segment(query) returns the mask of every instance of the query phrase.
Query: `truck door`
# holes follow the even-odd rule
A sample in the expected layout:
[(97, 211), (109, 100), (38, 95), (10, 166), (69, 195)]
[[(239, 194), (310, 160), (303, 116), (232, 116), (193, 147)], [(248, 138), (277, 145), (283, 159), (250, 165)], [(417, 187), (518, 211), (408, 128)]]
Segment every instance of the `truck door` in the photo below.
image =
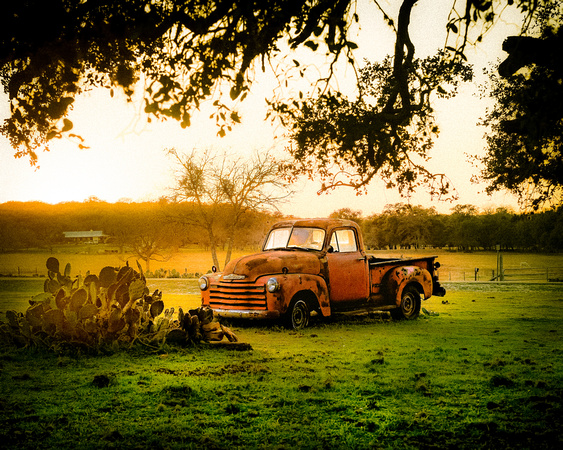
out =
[(332, 248), (327, 254), (329, 278), (329, 288), (331, 304), (336, 309), (346, 309), (354, 306), (361, 302), (366, 301), (369, 295), (368, 266), (366, 255), (360, 250), (355, 230), (348, 228), (334, 230), (329, 242)]

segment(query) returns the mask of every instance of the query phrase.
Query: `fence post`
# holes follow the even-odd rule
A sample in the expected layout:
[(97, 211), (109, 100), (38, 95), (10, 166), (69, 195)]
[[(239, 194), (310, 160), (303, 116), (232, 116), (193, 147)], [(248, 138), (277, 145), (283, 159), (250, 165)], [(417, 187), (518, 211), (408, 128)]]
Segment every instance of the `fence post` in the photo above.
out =
[(497, 253), (497, 280), (500, 281), (504, 281), (503, 257), (502, 252), (501, 245), (497, 243), (496, 247)]

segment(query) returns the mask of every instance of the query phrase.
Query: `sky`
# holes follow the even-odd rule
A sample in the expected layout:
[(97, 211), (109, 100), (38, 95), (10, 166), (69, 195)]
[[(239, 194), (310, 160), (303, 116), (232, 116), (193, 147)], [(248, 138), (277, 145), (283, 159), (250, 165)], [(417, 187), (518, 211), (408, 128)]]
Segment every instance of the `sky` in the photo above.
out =
[[(11, 201), (41, 201), (51, 203), (85, 200), (92, 196), (104, 201), (152, 201), (169, 194), (174, 182), (174, 166), (164, 149), (172, 147), (183, 153), (207, 148), (250, 157), (253, 152), (269, 150), (282, 157), (288, 142), (284, 129), (265, 120), (266, 106), (264, 99), (272, 96), (272, 90), (277, 86), (269, 73), (258, 73), (250, 95), (238, 108), (243, 121), (222, 139), (218, 137), (214, 120), (208, 119), (211, 111), (206, 105), (192, 121), (192, 126), (183, 130), (176, 121), (148, 123), (141, 113), (142, 103), (139, 96), (128, 102), (120, 94), (111, 98), (107, 88), (93, 91), (78, 97), (69, 118), (74, 122), (73, 132), (82, 136), (90, 149), (80, 150), (75, 142), (59, 140), (50, 144), (51, 152), (39, 153), (39, 168), (31, 167), (27, 159), (14, 159), (14, 151), (5, 137), (0, 136), (0, 203)], [(435, 104), (437, 122), (441, 131), (430, 154), (429, 170), (447, 174), (457, 190), (460, 199), (452, 203), (433, 200), (423, 189), (408, 199), (402, 198), (396, 191), (386, 189), (377, 179), (369, 185), (367, 194), (358, 196), (349, 188), (341, 188), (328, 194), (317, 195), (320, 182), (303, 180), (294, 185), (295, 195), (279, 207), (282, 213), (299, 217), (323, 217), (343, 207), (361, 211), (364, 216), (381, 213), (385, 205), (401, 202), (435, 208), (441, 213), (449, 213), (455, 205), (471, 204), (483, 209), (505, 206), (517, 209), (516, 199), (508, 193), (500, 192), (490, 197), (484, 193), (486, 185), (473, 185), (470, 178), (479, 172), (467, 155), (483, 155), (485, 128), (476, 125), (490, 103), (476, 96), (478, 84), (483, 82), (482, 67), (505, 57), (500, 45), (506, 36), (518, 32), (517, 20), (506, 20), (489, 33), (479, 47), (469, 49), (467, 54), (477, 76), (476, 80), (463, 86), (456, 98)], [(411, 20), (411, 37), (416, 47), (416, 57), (425, 57), (444, 45), (446, 35), (445, 26), (451, 1), (440, 0), (441, 9), (435, 1), (424, 0), (416, 5)], [(355, 53), (356, 59), (380, 60), (393, 51), (394, 37), (383, 25), (380, 15), (368, 1), (360, 0), (360, 25), (349, 37), (360, 46)], [(0, 121), (9, 116), (9, 106), (7, 95), (0, 94)], [(344, 89), (351, 78), (349, 73), (341, 71), (336, 76)], [(392, 12), (400, 2), (382, 2)]]

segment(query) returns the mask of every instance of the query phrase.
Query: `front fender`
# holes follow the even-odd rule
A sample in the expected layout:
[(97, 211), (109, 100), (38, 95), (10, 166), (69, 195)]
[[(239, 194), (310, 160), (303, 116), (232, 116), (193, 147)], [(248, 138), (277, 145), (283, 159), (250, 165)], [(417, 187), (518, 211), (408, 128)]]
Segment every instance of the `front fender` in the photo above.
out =
[(309, 292), (313, 294), (318, 301), (322, 315), (326, 317), (330, 316), (331, 312), (328, 289), (326, 282), (322, 277), (308, 274), (286, 274), (288, 275), (276, 276), (280, 284), (280, 289), (278, 292), (271, 294), (274, 298), (274, 302), (278, 304), (283, 314), (287, 311), (293, 298), (300, 292)]
[(391, 270), (387, 281), (387, 286), (390, 297), (399, 306), (401, 301), (402, 293), (405, 287), (410, 284), (416, 285), (419, 291), (424, 297), (424, 299), (431, 297), (433, 284), (431, 275), (429, 271), (418, 266), (400, 266)]

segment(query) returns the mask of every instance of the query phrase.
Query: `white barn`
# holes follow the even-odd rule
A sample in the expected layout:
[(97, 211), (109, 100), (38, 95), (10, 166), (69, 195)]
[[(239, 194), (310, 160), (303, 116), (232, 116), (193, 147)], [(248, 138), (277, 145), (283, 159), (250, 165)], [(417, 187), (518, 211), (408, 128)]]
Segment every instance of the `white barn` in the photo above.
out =
[(89, 230), (91, 231), (67, 231), (63, 232), (65, 238), (73, 241), (76, 243), (86, 243), (97, 244), (104, 241), (108, 236), (99, 231)]

